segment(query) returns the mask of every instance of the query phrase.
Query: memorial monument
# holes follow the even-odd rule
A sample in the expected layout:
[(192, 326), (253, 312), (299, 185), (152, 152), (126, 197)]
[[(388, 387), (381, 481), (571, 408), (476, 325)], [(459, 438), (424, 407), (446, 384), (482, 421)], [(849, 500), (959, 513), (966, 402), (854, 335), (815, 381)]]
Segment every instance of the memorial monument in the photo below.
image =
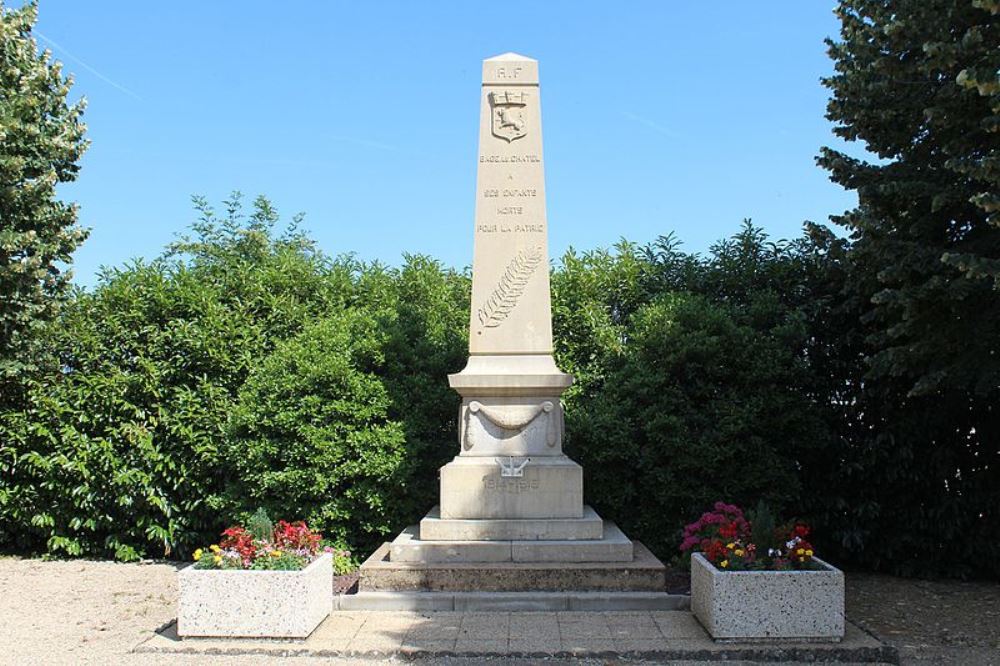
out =
[[(483, 61), (468, 364), (461, 372), (448, 376), (450, 386), (460, 394), (458, 455), (440, 470), (440, 504), (421, 521), (378, 550), (361, 568), (360, 593), (381, 591), (518, 592), (648, 592), (658, 600), (664, 589), (664, 567), (657, 559), (584, 504), (582, 468), (562, 452), (564, 422), (560, 396), (574, 379), (557, 368), (553, 354), (538, 61), (511, 53)], [(548, 596), (556, 609), (568, 607), (570, 596)]]

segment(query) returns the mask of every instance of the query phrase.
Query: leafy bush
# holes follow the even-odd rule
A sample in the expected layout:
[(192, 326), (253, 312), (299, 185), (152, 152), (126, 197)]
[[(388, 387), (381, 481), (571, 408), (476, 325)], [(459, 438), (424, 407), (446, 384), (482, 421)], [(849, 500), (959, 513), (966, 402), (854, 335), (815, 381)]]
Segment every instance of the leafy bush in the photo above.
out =
[(388, 419), (389, 395), (379, 378), (358, 368), (380, 362), (379, 342), (372, 320), (361, 313), (345, 309), (307, 326), (299, 335), (281, 343), (253, 371), (239, 393), (222, 455), (230, 480), (224, 490), (230, 515), (241, 515), (258, 505), (266, 506), (272, 514), (297, 516), (332, 539), (350, 541), (362, 549), (370, 549), (399, 522), (399, 480), (403, 471), (404, 441), (402, 424)]
[(691, 294), (672, 294), (660, 298), (636, 313), (626, 350), (611, 361), (603, 391), (568, 412), (569, 450), (584, 465), (587, 494), (599, 509), (620, 523), (625, 530), (661, 554), (670, 554), (682, 524), (716, 497), (725, 495), (743, 504), (763, 498), (778, 506), (795, 501), (801, 491), (796, 468), (796, 454), (813, 442), (815, 425), (810, 405), (799, 389), (806, 369), (782, 337), (738, 323), (729, 309)]

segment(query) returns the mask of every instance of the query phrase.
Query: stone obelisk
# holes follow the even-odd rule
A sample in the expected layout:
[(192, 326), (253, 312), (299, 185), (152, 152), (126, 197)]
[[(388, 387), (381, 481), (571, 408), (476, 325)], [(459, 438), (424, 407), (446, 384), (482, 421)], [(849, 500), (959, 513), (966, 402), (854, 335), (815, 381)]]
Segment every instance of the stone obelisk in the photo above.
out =
[(537, 61), (512, 53), (484, 60), (474, 230), (473, 278), (468, 365), (459, 373), (449, 376), (450, 385), (463, 396), (459, 420), (460, 450), (458, 458), (441, 470), (441, 519), (485, 519), (581, 518), (583, 513), (582, 468), (562, 454), (563, 419), (560, 396), (573, 380), (557, 368), (553, 356), (540, 97)]
[[(439, 603), (471, 603), (460, 594), (490, 590), (522, 594), (502, 601), (512, 607), (569, 608), (569, 603), (597, 603), (573, 595), (598, 591), (614, 608), (663, 604), (664, 567), (658, 560), (583, 503), (582, 468), (562, 452), (563, 414), (560, 397), (573, 378), (557, 368), (553, 355), (538, 62), (510, 52), (483, 62), (474, 240), (469, 359), (463, 371), (449, 376), (450, 386), (463, 396), (458, 419), (459, 455), (440, 469), (440, 505), (373, 554), (360, 568), (360, 594), (350, 602), (360, 609), (369, 601), (384, 608), (383, 592), (430, 593), (422, 597), (398, 597), (399, 608), (437, 608)], [(656, 597), (631, 598), (627, 595), (637, 591)], [(434, 595), (454, 591), (455, 598)]]

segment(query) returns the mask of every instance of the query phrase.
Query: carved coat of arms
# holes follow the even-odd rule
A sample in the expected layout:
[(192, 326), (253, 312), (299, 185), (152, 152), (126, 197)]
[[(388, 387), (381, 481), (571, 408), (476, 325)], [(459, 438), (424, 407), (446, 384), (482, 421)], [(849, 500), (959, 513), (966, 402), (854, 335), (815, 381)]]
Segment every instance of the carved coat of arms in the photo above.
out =
[(492, 132), (494, 136), (511, 142), (526, 135), (527, 131), (526, 122), (526, 106), (527, 94), (523, 92), (511, 92), (490, 92), (490, 99), (492, 111)]

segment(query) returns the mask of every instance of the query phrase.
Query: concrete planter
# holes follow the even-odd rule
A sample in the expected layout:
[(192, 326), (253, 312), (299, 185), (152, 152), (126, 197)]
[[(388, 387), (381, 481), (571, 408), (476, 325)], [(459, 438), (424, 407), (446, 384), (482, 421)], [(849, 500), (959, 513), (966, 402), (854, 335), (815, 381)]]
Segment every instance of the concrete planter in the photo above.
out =
[(720, 571), (698, 552), (691, 558), (691, 604), (693, 613), (715, 640), (755, 640), (784, 639), (838, 641), (844, 636), (844, 577), (841, 571), (817, 558), (813, 559), (825, 569), (812, 571)]
[(200, 570), (191, 565), (178, 572), (179, 598), (177, 632), (180, 637), (196, 637), (201, 636), (299, 638), (307, 637), (332, 610), (333, 563), (331, 553), (324, 553), (304, 569), (297, 571)]

